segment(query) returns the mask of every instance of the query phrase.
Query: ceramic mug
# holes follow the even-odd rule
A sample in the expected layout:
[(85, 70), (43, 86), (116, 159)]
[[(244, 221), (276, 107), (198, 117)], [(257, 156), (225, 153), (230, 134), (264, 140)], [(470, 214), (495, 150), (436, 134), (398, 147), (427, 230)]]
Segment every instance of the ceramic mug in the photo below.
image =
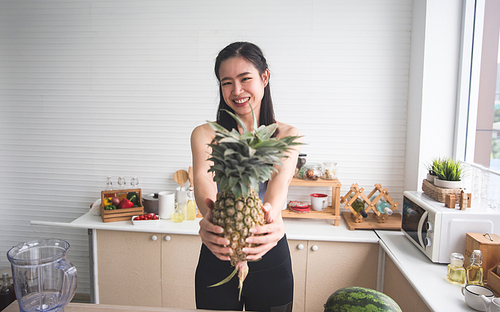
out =
[(311, 208), (316, 211), (320, 211), (324, 210), (327, 206), (328, 199), (328, 195), (324, 194), (316, 193), (312, 193), (314, 194), (310, 194), (311, 200)]
[(483, 303), (487, 312), (500, 312), (500, 298), (496, 298), (490, 299), (487, 298), (483, 295), (481, 295), (482, 300), (483, 298)]
[(162, 219), (171, 219), (175, 209), (175, 193), (173, 192), (168, 191), (158, 192), (158, 214), (161, 220)]
[(483, 295), (489, 299), (493, 299), (494, 295), (493, 291), (484, 286), (468, 284), (461, 288), (461, 291), (464, 296), (465, 301), (470, 308), (480, 311), (486, 311), (481, 295)]

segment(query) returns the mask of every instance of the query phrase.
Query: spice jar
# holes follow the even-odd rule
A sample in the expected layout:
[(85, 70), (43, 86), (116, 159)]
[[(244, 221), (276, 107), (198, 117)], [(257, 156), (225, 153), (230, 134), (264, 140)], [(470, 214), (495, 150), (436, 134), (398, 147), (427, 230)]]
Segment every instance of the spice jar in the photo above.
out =
[(304, 180), (314, 181), (318, 180), (321, 176), (322, 175), (321, 170), (321, 165), (318, 163), (309, 163), (304, 166), (305, 168)]
[(304, 154), (299, 154), (297, 161), (296, 167), (295, 170), (294, 177), (303, 178), (298, 176), (301, 169), (306, 163), (306, 158), (304, 158), (308, 155)]
[(325, 179), (330, 180), (337, 179), (337, 163), (335, 162), (324, 162), (322, 168), (322, 178)]

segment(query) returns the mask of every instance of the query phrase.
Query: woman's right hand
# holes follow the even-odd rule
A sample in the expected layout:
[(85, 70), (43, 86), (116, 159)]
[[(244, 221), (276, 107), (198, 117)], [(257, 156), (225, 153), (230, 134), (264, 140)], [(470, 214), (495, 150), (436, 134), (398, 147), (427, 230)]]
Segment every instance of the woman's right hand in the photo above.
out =
[(232, 250), (228, 247), (223, 247), (229, 245), (229, 240), (225, 239), (225, 238), (218, 235), (224, 232), (223, 228), (212, 223), (212, 210), (214, 206), (214, 202), (210, 199), (206, 197), (205, 204), (209, 209), (200, 222), (200, 227), (199, 234), (202, 241), (207, 247), (215, 256), (221, 260), (225, 261), (229, 261), (230, 259), (229, 255)]

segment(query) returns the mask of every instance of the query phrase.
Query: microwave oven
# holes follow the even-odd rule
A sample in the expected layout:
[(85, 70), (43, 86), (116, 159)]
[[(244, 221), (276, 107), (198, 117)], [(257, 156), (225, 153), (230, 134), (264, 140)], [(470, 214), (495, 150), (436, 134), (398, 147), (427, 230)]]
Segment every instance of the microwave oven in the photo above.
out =
[(451, 253), (456, 252), (464, 254), (465, 248), (466, 233), (487, 233), (500, 235), (500, 212), (485, 206), (472, 203), (471, 207), (464, 210), (448, 208), (442, 203), (431, 198), (422, 192), (410, 191), (405, 191), (403, 195), (403, 212), (401, 220), (401, 230), (407, 238), (433, 262), (440, 263), (449, 263)]

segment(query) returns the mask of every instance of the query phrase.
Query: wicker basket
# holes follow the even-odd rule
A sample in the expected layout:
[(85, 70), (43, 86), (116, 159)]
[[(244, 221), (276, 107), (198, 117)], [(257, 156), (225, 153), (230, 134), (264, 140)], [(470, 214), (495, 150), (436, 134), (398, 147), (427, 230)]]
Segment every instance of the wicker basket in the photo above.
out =
[(444, 203), (447, 195), (455, 195), (456, 201), (459, 202), (461, 198), (461, 189), (456, 189), (444, 188), (437, 186), (436, 186), (425, 179), (423, 181), (422, 188), (423, 192), (430, 197), (439, 202), (440, 202)]

